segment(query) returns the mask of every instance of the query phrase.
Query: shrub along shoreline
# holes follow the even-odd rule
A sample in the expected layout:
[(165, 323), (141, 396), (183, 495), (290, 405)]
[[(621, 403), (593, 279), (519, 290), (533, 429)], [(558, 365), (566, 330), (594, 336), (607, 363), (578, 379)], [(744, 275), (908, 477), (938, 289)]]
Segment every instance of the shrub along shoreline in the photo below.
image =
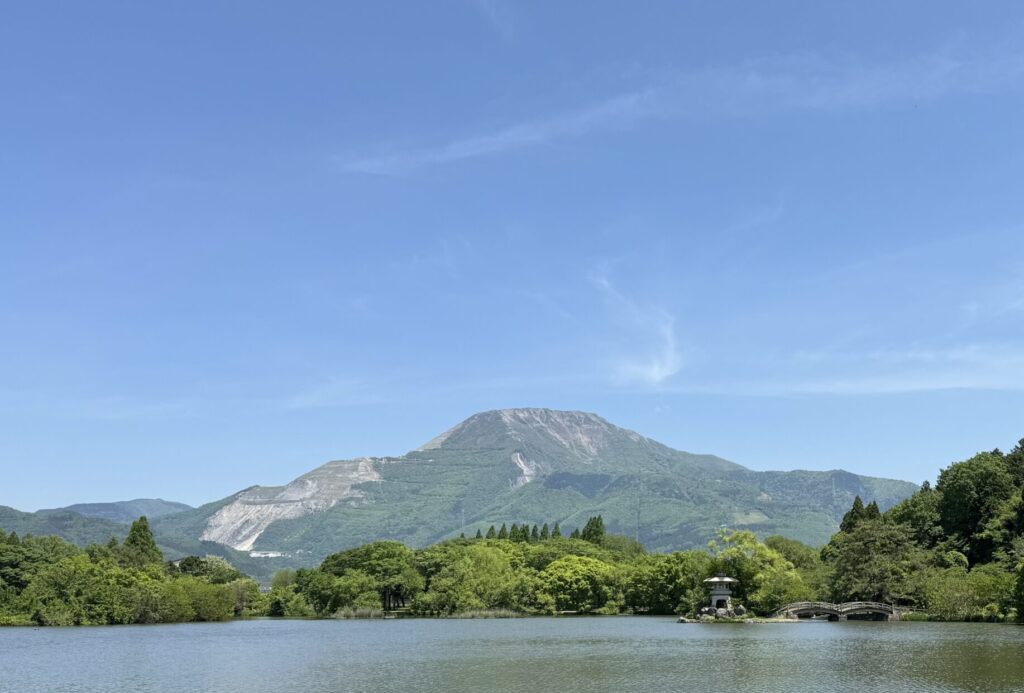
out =
[(134, 523), (125, 541), (79, 548), (58, 538), (0, 534), (0, 625), (82, 625), (216, 621), (259, 616), (303, 618), (363, 618), (395, 613), (412, 616), (469, 618), (556, 614), (693, 614), (708, 599), (703, 580), (719, 572), (740, 579), (734, 598), (756, 616), (768, 616), (787, 603), (806, 600), (885, 602), (920, 610), (933, 620), (1002, 622), (1024, 619), (1024, 441), (1009, 453), (985, 452), (942, 470), (934, 488), (926, 482), (918, 493), (885, 512), (857, 497), (831, 542), (819, 550), (780, 536), (760, 540), (750, 531), (723, 532), (704, 549), (652, 555), (629, 537), (606, 533), (600, 515), (565, 538), (559, 526), (516, 524), (414, 550), (396, 541), (375, 542), (329, 555), (318, 568), (277, 571), (267, 591), (219, 557), (192, 557), (165, 563), (144, 516)]

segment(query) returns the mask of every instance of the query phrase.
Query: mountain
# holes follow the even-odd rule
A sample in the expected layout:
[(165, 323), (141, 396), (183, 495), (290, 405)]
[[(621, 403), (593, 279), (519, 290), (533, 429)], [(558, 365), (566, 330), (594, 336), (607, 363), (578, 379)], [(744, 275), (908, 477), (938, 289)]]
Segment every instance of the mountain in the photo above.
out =
[[(91, 517), (71, 511), (57, 509), (28, 513), (5, 506), (0, 506), (0, 532), (15, 532), (19, 535), (57, 536), (82, 547), (92, 544), (106, 544), (112, 536), (120, 541), (124, 540), (129, 528), (128, 524), (99, 517)], [(247, 552), (238, 551), (223, 544), (165, 533), (156, 534), (157, 543), (167, 560), (174, 560), (189, 555), (215, 555), (223, 557), (238, 569), (267, 583), (276, 569), (302, 564), (291, 558), (254, 558)]]
[(27, 513), (4, 506), (0, 506), (0, 531), (16, 532), (20, 535), (32, 534), (38, 536), (57, 535), (71, 542), (82, 546), (92, 543), (106, 543), (113, 535), (122, 538), (127, 532), (127, 527), (120, 523), (100, 518), (90, 518), (70, 511), (55, 511), (47, 513)]
[(129, 523), (144, 515), (150, 520), (177, 512), (194, 509), (191, 506), (181, 503), (156, 499), (133, 499), (135, 500), (100, 503), (80, 503), (61, 508), (39, 510), (38, 514), (50, 514), (72, 512), (87, 517), (99, 518), (122, 523)]
[(778, 533), (819, 546), (828, 540), (855, 496), (877, 501), (884, 510), (918, 488), (907, 482), (859, 476), (845, 471), (757, 472), (715, 456), (682, 452), (612, 424), (593, 413), (539, 409), (510, 409), (478, 413), (413, 451), (398, 457), (372, 457), (329, 462), (282, 486), (253, 486), (211, 504), (156, 519), (156, 533), (220, 543), (256, 555), (287, 554), (302, 562), (312, 562), (334, 551), (385, 537), (421, 546), (464, 532), (469, 536), (494, 524), (559, 522), (566, 532), (585, 523), (588, 516), (601, 513), (609, 530), (637, 537), (651, 550), (672, 550), (702, 545), (723, 528), (753, 530), (761, 536)]

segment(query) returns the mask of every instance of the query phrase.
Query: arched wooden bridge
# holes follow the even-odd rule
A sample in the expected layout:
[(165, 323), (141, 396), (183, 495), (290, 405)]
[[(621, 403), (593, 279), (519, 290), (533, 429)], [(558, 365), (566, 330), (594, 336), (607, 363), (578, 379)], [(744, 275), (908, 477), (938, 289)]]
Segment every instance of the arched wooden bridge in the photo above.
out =
[(775, 615), (779, 617), (800, 617), (827, 616), (832, 620), (846, 621), (849, 616), (880, 615), (885, 616), (887, 620), (894, 621), (900, 620), (904, 610), (889, 604), (877, 602), (853, 602), (841, 603), (817, 602), (796, 602), (780, 608)]

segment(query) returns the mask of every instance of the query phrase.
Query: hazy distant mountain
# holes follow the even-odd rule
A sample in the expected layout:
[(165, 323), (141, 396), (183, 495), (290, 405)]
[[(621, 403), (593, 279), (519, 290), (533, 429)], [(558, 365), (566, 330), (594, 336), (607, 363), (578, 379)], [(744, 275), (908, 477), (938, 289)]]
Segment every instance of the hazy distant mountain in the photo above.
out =
[(419, 546), (464, 532), (469, 536), (491, 524), (560, 522), (566, 531), (583, 524), (589, 515), (601, 513), (610, 531), (637, 536), (651, 549), (666, 550), (703, 545), (719, 528), (750, 529), (761, 535), (779, 533), (817, 545), (826, 542), (856, 494), (887, 508), (918, 488), (907, 482), (859, 476), (845, 471), (756, 472), (720, 458), (678, 451), (629, 430), (616, 427), (595, 414), (541, 409), (512, 409), (479, 413), (406, 455), (329, 462), (283, 486), (254, 486), (219, 501), (161, 518), (154, 523), (159, 533), (222, 543), (243, 551), (284, 552), (314, 560), (336, 550), (372, 540), (389, 537)]
[(150, 520), (174, 513), (193, 509), (191, 505), (159, 499), (133, 499), (135, 500), (100, 503), (80, 503), (61, 508), (39, 510), (39, 514), (47, 514), (71, 512), (88, 517), (106, 519), (114, 522), (129, 523), (144, 515)]

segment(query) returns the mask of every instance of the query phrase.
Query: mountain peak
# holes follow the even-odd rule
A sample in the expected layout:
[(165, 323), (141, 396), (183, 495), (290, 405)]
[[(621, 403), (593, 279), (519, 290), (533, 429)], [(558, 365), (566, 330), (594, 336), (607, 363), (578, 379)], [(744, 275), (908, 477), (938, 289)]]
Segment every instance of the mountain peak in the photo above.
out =
[(470, 417), (418, 448), (420, 452), (443, 448), (452, 449), (518, 448), (527, 445), (540, 443), (543, 438), (546, 443), (567, 448), (583, 456), (592, 457), (607, 445), (610, 438), (624, 436), (636, 442), (646, 439), (636, 433), (615, 426), (596, 414), (590, 412), (557, 410), (542, 408), (508, 408), (481, 412)]

